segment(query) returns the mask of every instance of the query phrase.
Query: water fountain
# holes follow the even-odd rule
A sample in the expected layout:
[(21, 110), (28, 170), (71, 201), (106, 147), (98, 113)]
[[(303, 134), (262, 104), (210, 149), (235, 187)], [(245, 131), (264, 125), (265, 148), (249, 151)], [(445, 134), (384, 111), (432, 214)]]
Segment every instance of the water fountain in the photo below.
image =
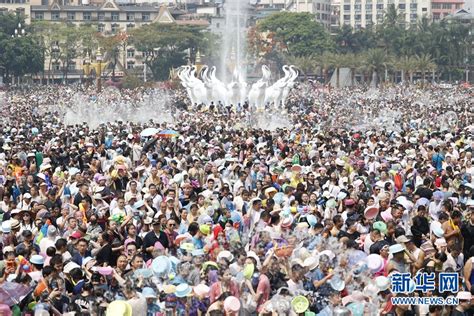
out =
[[(210, 104), (235, 105), (248, 101), (251, 106), (263, 111), (266, 104), (272, 104), (276, 108), (284, 107), (286, 99), (294, 85), (299, 73), (294, 66), (285, 65), (282, 69), (284, 73), (283, 77), (271, 84), (271, 71), (266, 65), (262, 65), (262, 78), (251, 85), (247, 83), (246, 42), (246, 30), (248, 15), (247, 3), (242, 0), (226, 0), (223, 8), (225, 20), (220, 56), (219, 68), (204, 66), (198, 74), (196, 65), (180, 67), (177, 74), (190, 99), (193, 104), (197, 103)], [(219, 70), (219, 79), (216, 74)]]

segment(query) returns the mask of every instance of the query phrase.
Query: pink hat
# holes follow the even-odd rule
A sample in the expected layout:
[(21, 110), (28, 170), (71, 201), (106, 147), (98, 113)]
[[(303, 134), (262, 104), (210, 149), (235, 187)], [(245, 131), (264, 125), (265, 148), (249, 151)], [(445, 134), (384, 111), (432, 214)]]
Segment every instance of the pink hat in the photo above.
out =
[(199, 284), (193, 288), (194, 293), (199, 296), (203, 297), (207, 297), (209, 295), (210, 289), (207, 285), (203, 284)]
[(372, 219), (376, 218), (379, 212), (379, 209), (375, 206), (368, 206), (364, 211), (364, 217), (369, 220)]
[(230, 296), (226, 298), (224, 302), (224, 308), (225, 312), (229, 313), (233, 312), (237, 312), (240, 310), (241, 306), (241, 304), (238, 298), (234, 296)]
[(352, 199), (346, 199), (344, 202), (345, 206), (351, 206), (355, 204), (355, 201)]

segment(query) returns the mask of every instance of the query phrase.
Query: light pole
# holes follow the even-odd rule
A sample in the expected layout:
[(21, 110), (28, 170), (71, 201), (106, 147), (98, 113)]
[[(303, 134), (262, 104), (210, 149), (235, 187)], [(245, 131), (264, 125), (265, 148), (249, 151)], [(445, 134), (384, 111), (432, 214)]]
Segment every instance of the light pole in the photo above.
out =
[(144, 63), (143, 66), (144, 66), (143, 69), (144, 75), (143, 73), (144, 78), (144, 82), (147, 82), (147, 65), (146, 60), (147, 62), (147, 57), (151, 57), (150, 56), (153, 58), (157, 56), (159, 51), (159, 48), (153, 48), (152, 50), (146, 51), (143, 53), (145, 57)]
[(102, 66), (102, 54), (100, 48), (99, 48), (96, 54), (96, 60), (98, 65), (98, 69), (97, 86), (97, 92), (99, 93), (101, 92), (102, 84), (101, 80)]
[(90, 71), (91, 71), (90, 67), (91, 65), (91, 61), (90, 56), (88, 51), (87, 50), (86, 55), (83, 63), (83, 67), (84, 73), (86, 77), (85, 81), (86, 83), (86, 88), (88, 87)]
[(12, 38), (17, 37), (19, 38), (20, 37), (24, 36), (25, 34), (26, 33), (24, 27), (23, 29), (21, 23), (18, 23), (18, 25), (16, 29), (15, 27), (14, 34), (12, 34)]
[[(12, 38), (19, 38), (25, 35), (25, 29), (23, 29), (21, 23), (18, 23), (18, 25), (16, 29), (15, 27), (14, 34), (11, 35)], [(20, 84), (20, 76), (17, 77), (18, 87)], [(13, 81), (14, 83), (14, 80)]]

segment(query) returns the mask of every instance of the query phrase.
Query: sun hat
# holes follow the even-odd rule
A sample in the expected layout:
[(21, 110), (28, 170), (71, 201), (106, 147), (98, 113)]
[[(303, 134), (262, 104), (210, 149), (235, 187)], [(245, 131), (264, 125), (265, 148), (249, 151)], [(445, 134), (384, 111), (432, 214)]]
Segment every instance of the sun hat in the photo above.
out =
[(243, 273), (244, 278), (249, 279), (253, 276), (255, 270), (255, 266), (252, 264), (247, 264), (244, 266)]
[(387, 227), (385, 223), (381, 221), (378, 221), (373, 223), (373, 229), (375, 229), (379, 231), (384, 234), (386, 234), (388, 230), (387, 231)]
[(183, 243), (180, 245), (180, 249), (190, 252), (192, 252), (195, 248), (193, 243)]
[(347, 197), (347, 193), (343, 191), (342, 191), (338, 193), (337, 196), (337, 200), (341, 201), (345, 199)]
[(309, 303), (308, 299), (305, 296), (299, 295), (295, 297), (294, 297), (291, 302), (291, 306), (294, 312), (298, 314), (304, 313), (309, 307)]
[(76, 263), (72, 261), (68, 262), (65, 266), (64, 265), (63, 272), (69, 274), (72, 270), (76, 268), (80, 268), (80, 266)]
[(367, 266), (371, 271), (372, 273), (376, 273), (380, 271), (383, 267), (384, 262), (382, 257), (380, 255), (376, 254), (371, 254), (366, 257), (367, 265)]
[(139, 269), (135, 270), (134, 275), (137, 276), (143, 276), (144, 278), (148, 278), (153, 276), (153, 271), (151, 269), (145, 268), (141, 268), (143, 269)]
[(256, 266), (259, 270), (260, 266), (260, 260), (256, 253), (253, 251), (248, 251), (247, 254), (247, 258), (253, 258), (256, 262)]
[(353, 316), (363, 316), (364, 314), (364, 310), (365, 304), (361, 302), (354, 302), (349, 304), (348, 303), (347, 308), (351, 311), (352, 315)]
[(319, 264), (319, 256), (312, 256), (307, 258), (306, 258), (303, 263), (303, 266), (307, 268), (311, 271), (315, 269)]
[(44, 257), (40, 255), (32, 255), (30, 259), (30, 263), (38, 265), (43, 265), (45, 261)]
[(199, 226), (199, 229), (201, 233), (207, 236), (208, 235), (209, 235), (211, 230), (210, 226), (206, 224), (203, 224)]
[(164, 284), (162, 289), (165, 294), (172, 294), (176, 292), (176, 286), (171, 284), (166, 284), (165, 286)]
[(440, 227), (434, 227), (433, 230), (434, 235), (439, 238), (443, 237), (444, 235), (444, 230)]
[(105, 276), (113, 274), (114, 270), (112, 267), (108, 266), (104, 267), (94, 267), (96, 268), (95, 271), (96, 271), (100, 274)]
[(157, 294), (156, 293), (152, 288), (148, 287), (144, 287), (141, 293), (143, 297), (148, 298), (156, 298)]
[(435, 246), (439, 248), (440, 247), (445, 247), (447, 246), (447, 242), (446, 242), (445, 238), (438, 238), (437, 240), (436, 238), (435, 245)]
[(292, 223), (293, 225), (293, 220), (294, 220), (293, 216), (289, 215), (291, 216), (284, 217), (282, 221), (281, 222), (281, 227), (283, 228), (287, 228), (291, 227)]
[(328, 256), (331, 261), (335, 258), (335, 255), (333, 251), (329, 250), (325, 250), (321, 252), (320, 251), (320, 256), (323, 255), (324, 255)]
[(230, 262), (232, 262), (234, 260), (234, 256), (233, 255), (230, 251), (224, 250), (222, 251), (220, 251), (217, 257), (217, 261), (220, 261), (221, 259), (225, 259)]
[(11, 226), (11, 230), (16, 230), (20, 228), (20, 222), (16, 219), (11, 219), (10, 226)]
[(228, 296), (224, 301), (224, 308), (225, 312), (230, 313), (235, 313), (239, 311), (241, 307), (241, 305), (240, 301), (237, 297), (233, 296)]
[(126, 301), (113, 301), (107, 306), (106, 315), (107, 316), (132, 316), (132, 308), (130, 304)]
[(340, 292), (344, 290), (345, 286), (346, 286), (345, 281), (338, 277), (334, 277), (327, 281), (333, 290)]
[(1, 229), (3, 233), (10, 233), (11, 231), (11, 222), (8, 220), (4, 221), (3, 221), (1, 225)]
[(403, 246), (400, 244), (394, 244), (389, 247), (389, 253), (392, 254), (403, 252), (405, 250)]
[(8, 252), (13, 252), (16, 250), (11, 246), (7, 246), (3, 247), (2, 251), (4, 255)]
[(142, 200), (140, 200), (136, 202), (133, 204), (133, 209), (138, 209), (143, 206), (144, 206), (144, 201)]
[(404, 235), (401, 235), (395, 239), (396, 242), (400, 244), (401, 244), (411, 241), (411, 240)]
[(375, 278), (375, 284), (378, 290), (380, 291), (384, 291), (390, 288), (391, 284), (391, 282), (389, 278), (384, 276), (379, 276)]
[(199, 284), (193, 288), (194, 293), (198, 296), (202, 297), (206, 297), (209, 295), (210, 289), (211, 288), (206, 285), (201, 283)]
[(317, 219), (315, 215), (310, 214), (306, 216), (306, 219), (310, 227), (314, 227), (317, 223)]
[(456, 298), (460, 300), (465, 300), (470, 301), (472, 298), (472, 294), (470, 292), (466, 291), (460, 291), (459, 293), (458, 291)]
[(192, 293), (192, 288), (186, 283), (182, 283), (177, 286), (176, 287), (175, 295), (180, 298), (190, 296), (188, 295)]
[(152, 262), (152, 263), (151, 267), (153, 272), (157, 275), (163, 275), (168, 274), (171, 269), (171, 262), (169, 258), (165, 256), (157, 256)]
[(364, 211), (364, 217), (369, 220), (372, 219), (376, 218), (379, 212), (379, 209), (375, 206), (368, 206)]

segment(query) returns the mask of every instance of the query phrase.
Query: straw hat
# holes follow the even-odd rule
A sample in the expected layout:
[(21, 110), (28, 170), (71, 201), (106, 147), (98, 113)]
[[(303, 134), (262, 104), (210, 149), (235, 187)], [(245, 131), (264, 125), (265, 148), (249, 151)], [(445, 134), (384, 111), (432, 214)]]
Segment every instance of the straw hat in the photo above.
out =
[(108, 306), (106, 312), (106, 316), (132, 316), (132, 308), (130, 304), (126, 301), (112, 301)]

